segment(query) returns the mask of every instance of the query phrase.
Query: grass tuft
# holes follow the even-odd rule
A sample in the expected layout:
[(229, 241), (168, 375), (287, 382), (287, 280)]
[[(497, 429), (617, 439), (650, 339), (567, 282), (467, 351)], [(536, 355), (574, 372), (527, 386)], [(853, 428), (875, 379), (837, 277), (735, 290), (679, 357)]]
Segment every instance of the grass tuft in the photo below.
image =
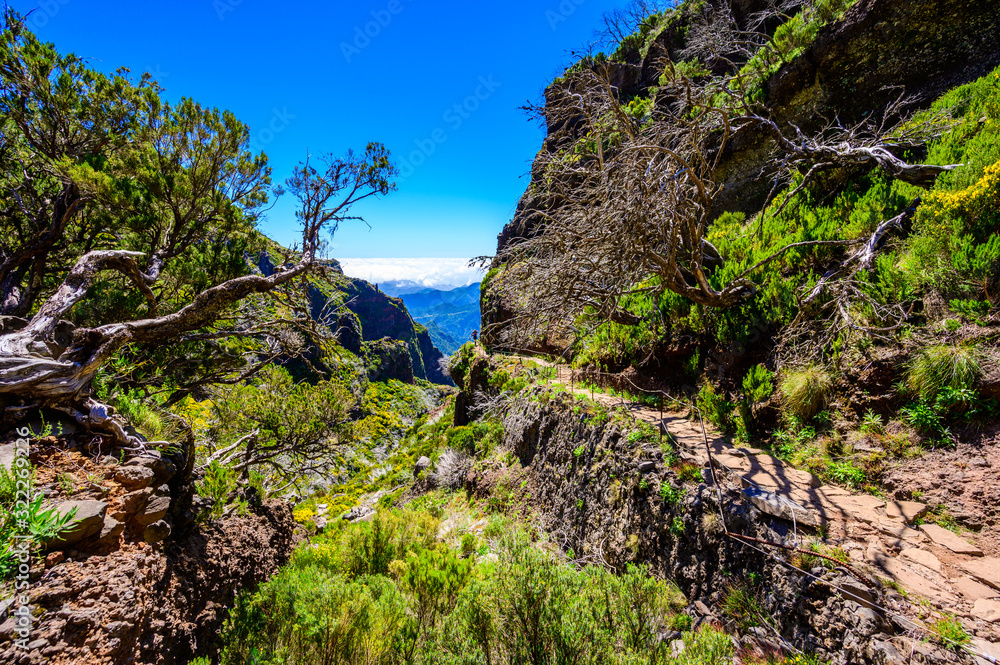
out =
[(827, 404), (828, 395), (833, 387), (833, 379), (828, 371), (818, 365), (811, 365), (798, 369), (786, 370), (780, 385), (784, 409), (789, 416), (795, 416), (803, 420), (807, 420), (821, 411)]
[(906, 377), (906, 384), (911, 393), (923, 400), (932, 400), (945, 388), (949, 387), (957, 390), (974, 388), (982, 373), (982, 366), (979, 352), (976, 348), (969, 346), (938, 345), (925, 348), (916, 357), (909, 366)]

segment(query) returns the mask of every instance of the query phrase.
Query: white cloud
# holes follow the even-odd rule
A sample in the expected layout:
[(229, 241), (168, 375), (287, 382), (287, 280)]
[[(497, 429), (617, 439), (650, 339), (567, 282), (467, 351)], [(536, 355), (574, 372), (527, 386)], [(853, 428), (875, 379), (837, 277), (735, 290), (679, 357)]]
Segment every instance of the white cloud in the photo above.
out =
[(345, 274), (351, 277), (360, 278), (372, 283), (411, 282), (425, 287), (445, 290), (464, 286), (481, 281), (484, 273), (480, 269), (468, 267), (468, 259), (440, 258), (404, 258), (362, 259), (348, 258), (339, 260)]

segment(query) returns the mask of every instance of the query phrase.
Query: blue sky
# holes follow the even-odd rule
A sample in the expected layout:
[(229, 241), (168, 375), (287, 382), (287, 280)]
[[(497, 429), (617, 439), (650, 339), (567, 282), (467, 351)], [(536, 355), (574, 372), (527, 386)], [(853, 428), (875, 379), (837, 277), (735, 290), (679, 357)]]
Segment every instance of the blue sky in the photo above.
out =
[[(108, 70), (121, 66), (153, 73), (173, 100), (187, 95), (204, 104), (232, 110), (251, 127), (255, 143), (270, 156), (276, 183), (284, 180), (309, 151), (316, 154), (363, 148), (368, 141), (385, 142), (406, 172), (396, 193), (358, 208), (373, 228), (355, 222), (338, 231), (331, 253), (335, 257), (469, 257), (494, 253), (496, 236), (512, 215), (544, 133), (517, 108), (528, 101), (539, 101), (545, 85), (571, 61), (569, 53), (590, 41), (603, 13), (617, 4), (612, 0), (510, 0), (504, 3), (432, 2), (425, 0), (366, 0), (358, 2), (266, 2), (262, 0), (174, 0), (170, 2), (114, 2), (104, 0), (8, 0), (20, 12), (37, 9), (30, 23), (41, 38), (90, 59), (94, 66)], [(286, 244), (297, 239), (293, 201), (285, 196), (270, 213), (263, 230)]]

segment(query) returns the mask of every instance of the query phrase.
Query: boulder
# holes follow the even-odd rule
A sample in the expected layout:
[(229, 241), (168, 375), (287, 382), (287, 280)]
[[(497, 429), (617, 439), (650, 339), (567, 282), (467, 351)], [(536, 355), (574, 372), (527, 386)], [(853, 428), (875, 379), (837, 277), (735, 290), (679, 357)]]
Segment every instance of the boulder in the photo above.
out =
[(1000, 598), (1000, 591), (991, 587), (982, 584), (967, 575), (952, 581), (956, 589), (961, 592), (963, 596), (972, 601), (983, 599), (995, 599)]
[(171, 528), (169, 524), (163, 520), (159, 520), (146, 527), (143, 533), (143, 538), (146, 543), (153, 544), (160, 542), (170, 536), (171, 532)]
[(387, 337), (377, 341), (367, 341), (362, 344), (362, 356), (368, 369), (368, 379), (373, 382), (387, 381), (395, 379), (405, 383), (413, 384), (415, 380), (414, 375), (414, 362), (411, 356), (409, 347), (406, 342)]
[(155, 474), (153, 470), (144, 466), (125, 465), (117, 467), (114, 472), (114, 479), (126, 489), (131, 491), (143, 489), (153, 485), (155, 478)]
[(163, 459), (159, 457), (150, 456), (146, 457), (134, 458), (126, 463), (125, 468), (141, 468), (150, 471), (153, 475), (153, 481), (151, 485), (159, 486), (167, 482), (175, 476), (176, 472), (176, 467), (168, 460)]
[(108, 515), (105, 520), (104, 526), (99, 537), (99, 542), (103, 544), (109, 544), (117, 542), (119, 538), (125, 530), (125, 524)]
[(1000, 559), (994, 558), (984, 558), (976, 560), (964, 562), (960, 565), (976, 579), (996, 589), (1000, 590)]
[(170, 497), (157, 494), (150, 498), (144, 509), (134, 517), (134, 521), (142, 526), (146, 526), (163, 519), (166, 515), (170, 507), (171, 501)]
[(820, 527), (820, 519), (816, 513), (780, 495), (755, 487), (750, 487), (742, 491), (759, 510), (764, 513), (791, 523), (813, 527)]
[(123, 496), (119, 508), (110, 515), (116, 519), (124, 522), (129, 520), (145, 508), (148, 501), (153, 492), (152, 488), (144, 488), (144, 489), (131, 492)]
[(1000, 621), (1000, 601), (989, 599), (978, 599), (975, 602), (971, 612), (973, 616), (984, 621), (991, 622), (996, 622)]
[(75, 516), (50, 544), (50, 546), (61, 546), (79, 542), (85, 539), (101, 533), (104, 526), (108, 505), (105, 501), (69, 501), (58, 504), (55, 508), (58, 514), (62, 516), (69, 514), (75, 509)]
[(909, 501), (890, 501), (885, 505), (886, 512), (889, 517), (902, 517), (908, 524), (927, 514), (928, 508), (925, 504)]

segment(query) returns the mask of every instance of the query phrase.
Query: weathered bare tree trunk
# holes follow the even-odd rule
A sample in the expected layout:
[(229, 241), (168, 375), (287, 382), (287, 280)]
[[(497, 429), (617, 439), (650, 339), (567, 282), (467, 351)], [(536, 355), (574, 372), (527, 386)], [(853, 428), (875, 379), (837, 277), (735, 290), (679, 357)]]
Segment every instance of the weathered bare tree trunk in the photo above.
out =
[(252, 294), (267, 292), (312, 268), (314, 260), (309, 253), (295, 265), (266, 277), (256, 274), (234, 278), (200, 293), (189, 305), (174, 313), (159, 317), (74, 330), (71, 346), (65, 347), (57, 343), (54, 333), (58, 324), (86, 294), (95, 277), (102, 271), (116, 270), (129, 277), (151, 303), (154, 299), (149, 285), (156, 280), (140, 270), (134, 259), (142, 254), (126, 251), (96, 251), (82, 256), (62, 284), (24, 328), (0, 336), (0, 398), (9, 410), (20, 411), (41, 406), (64, 410), (85, 426), (108, 431), (120, 439), (128, 440), (121, 426), (108, 417), (106, 408), (89, 398), (88, 391), (95, 374), (112, 356), (128, 344), (161, 342), (213, 323), (225, 308)]

